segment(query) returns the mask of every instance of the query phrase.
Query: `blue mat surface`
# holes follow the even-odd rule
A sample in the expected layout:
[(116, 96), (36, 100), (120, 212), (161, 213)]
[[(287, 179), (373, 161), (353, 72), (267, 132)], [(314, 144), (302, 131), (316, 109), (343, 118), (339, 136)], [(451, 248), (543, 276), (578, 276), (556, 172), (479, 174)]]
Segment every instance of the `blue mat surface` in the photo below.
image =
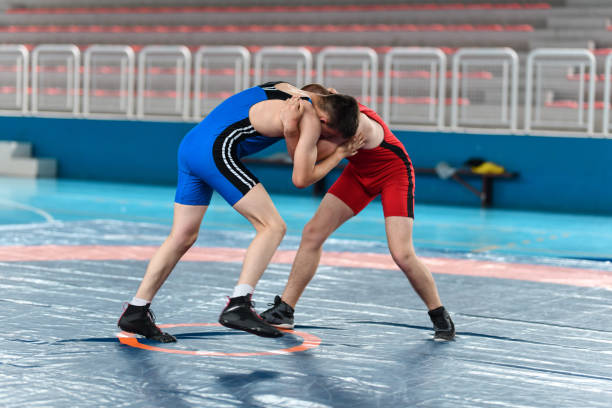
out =
[[(0, 344), (0, 405), (4, 407), (42, 406), (211, 407), (609, 407), (612, 396), (612, 329), (606, 324), (612, 305), (612, 291), (604, 285), (590, 287), (433, 272), (441, 295), (458, 328), (457, 340), (449, 343), (434, 343), (426, 311), (400, 270), (322, 265), (296, 308), (296, 333), (277, 339), (265, 339), (214, 325), (241, 270), (239, 257), (220, 262), (181, 261), (153, 303), (159, 323), (183, 326), (168, 328), (180, 340), (159, 350), (141, 349), (118, 342), (116, 322), (125, 301), (132, 297), (148, 261), (109, 256), (103, 259), (15, 259), (0, 255)], [(1, 179), (0, 198), (0, 250), (63, 247), (101, 248), (158, 246), (170, 230), (173, 188), (72, 181)], [(612, 272), (612, 217), (537, 213), (416, 205), (415, 243), (419, 254), (429, 257), (531, 265), (601, 273), (602, 283)], [(325, 247), (326, 251), (385, 254), (386, 250), (381, 205), (375, 201), (368, 209), (337, 232)], [(207, 215), (196, 247), (246, 248), (252, 235), (249, 225), (217, 197)], [(272, 197), (289, 227), (280, 250), (297, 249), (301, 229), (318, 205), (317, 198), (277, 196)], [(259, 312), (283, 289), (291, 266), (285, 263), (272, 263), (254, 293)], [(313, 339), (321, 340), (306, 351), (285, 352)], [(141, 339), (139, 345), (161, 346)]]

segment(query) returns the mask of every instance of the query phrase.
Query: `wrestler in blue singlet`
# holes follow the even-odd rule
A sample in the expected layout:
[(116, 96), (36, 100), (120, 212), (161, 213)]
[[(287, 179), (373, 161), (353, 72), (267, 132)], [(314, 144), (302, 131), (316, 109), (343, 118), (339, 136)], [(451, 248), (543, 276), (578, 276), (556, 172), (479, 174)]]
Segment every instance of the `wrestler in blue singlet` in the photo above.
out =
[(228, 98), (219, 105), (185, 136), (178, 149), (178, 179), (175, 202), (186, 205), (209, 205), (214, 189), (232, 206), (260, 181), (245, 167), (240, 158), (257, 152), (283, 139), (282, 137), (270, 137), (259, 134), (253, 127), (249, 119), (249, 111), (252, 106), (262, 101), (275, 99), (286, 100), (293, 96), (273, 87), (280, 82), (267, 83), (247, 89)]

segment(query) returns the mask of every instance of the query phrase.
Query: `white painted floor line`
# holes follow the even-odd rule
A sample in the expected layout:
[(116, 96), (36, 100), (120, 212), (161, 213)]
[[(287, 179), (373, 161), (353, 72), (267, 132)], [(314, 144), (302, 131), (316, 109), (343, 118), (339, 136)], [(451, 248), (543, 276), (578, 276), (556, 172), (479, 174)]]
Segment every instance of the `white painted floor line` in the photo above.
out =
[(39, 208), (20, 203), (10, 200), (0, 198), (0, 204), (10, 206), (19, 209), (32, 212), (37, 214), (44, 218), (48, 222), (53, 222), (56, 220), (49, 213)]

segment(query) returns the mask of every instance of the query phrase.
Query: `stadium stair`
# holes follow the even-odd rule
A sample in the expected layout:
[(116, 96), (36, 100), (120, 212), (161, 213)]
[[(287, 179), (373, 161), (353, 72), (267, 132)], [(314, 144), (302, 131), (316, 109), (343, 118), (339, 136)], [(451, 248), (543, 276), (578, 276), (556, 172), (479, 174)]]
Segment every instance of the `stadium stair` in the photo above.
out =
[(35, 178), (53, 178), (57, 176), (57, 160), (49, 158), (32, 158), (32, 144), (13, 141), (0, 141), (0, 176), (11, 176)]

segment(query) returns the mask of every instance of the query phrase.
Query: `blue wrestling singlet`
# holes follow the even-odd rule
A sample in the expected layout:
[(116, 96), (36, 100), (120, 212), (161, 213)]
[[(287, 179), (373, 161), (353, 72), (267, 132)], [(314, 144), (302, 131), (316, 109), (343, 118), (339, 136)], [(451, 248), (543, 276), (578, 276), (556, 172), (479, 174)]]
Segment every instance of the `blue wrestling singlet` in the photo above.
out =
[(249, 111), (252, 106), (261, 101), (276, 99), (285, 100), (292, 96), (275, 88), (274, 85), (281, 82), (270, 82), (247, 89), (232, 96), (221, 103), (184, 137), (178, 151), (178, 179), (175, 202), (186, 205), (209, 205), (214, 189), (232, 206), (260, 181), (245, 167), (240, 158), (257, 152), (279, 141), (283, 137), (269, 137), (259, 134), (252, 126), (249, 119)]

